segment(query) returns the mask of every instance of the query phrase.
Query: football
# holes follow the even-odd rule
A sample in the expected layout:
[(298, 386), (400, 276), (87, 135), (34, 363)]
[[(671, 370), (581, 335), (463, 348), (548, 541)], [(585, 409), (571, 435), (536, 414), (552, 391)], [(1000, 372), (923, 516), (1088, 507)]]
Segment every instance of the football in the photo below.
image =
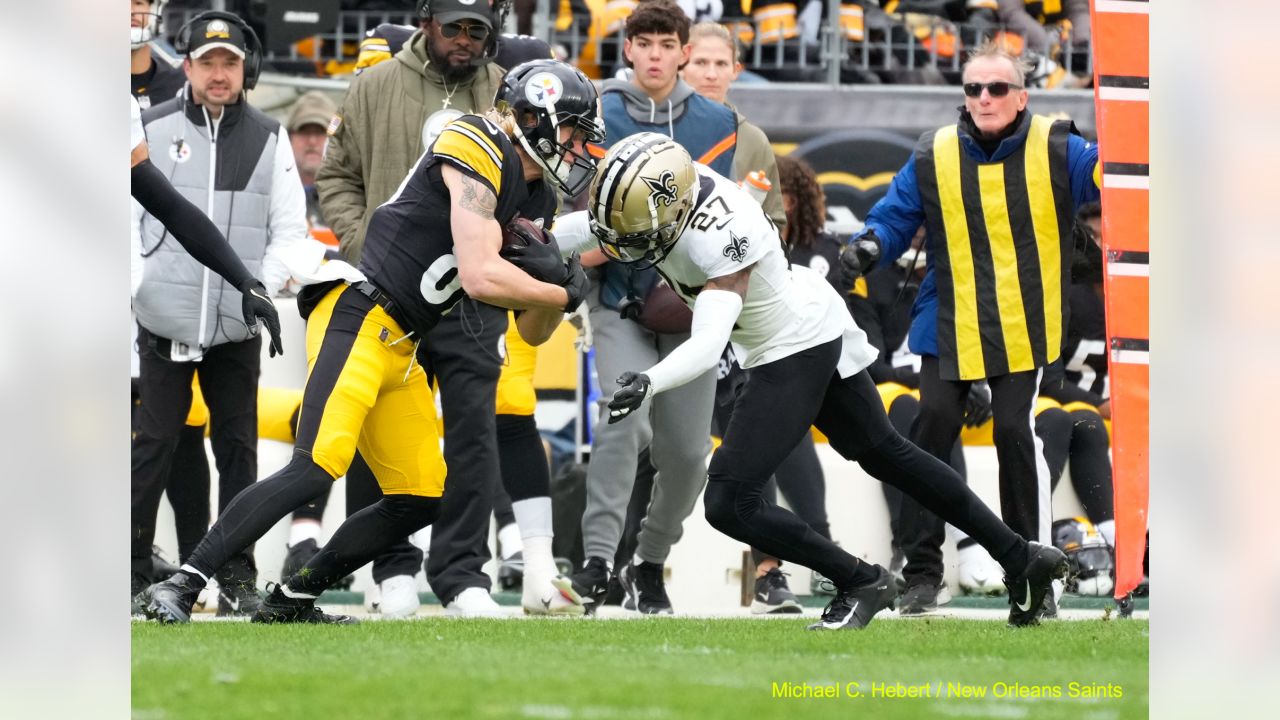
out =
[(548, 235), (542, 227), (540, 222), (536, 222), (527, 218), (517, 216), (503, 228), (502, 239), (502, 248), (507, 248), (528, 245), (533, 242), (539, 242), (545, 244), (549, 243)]

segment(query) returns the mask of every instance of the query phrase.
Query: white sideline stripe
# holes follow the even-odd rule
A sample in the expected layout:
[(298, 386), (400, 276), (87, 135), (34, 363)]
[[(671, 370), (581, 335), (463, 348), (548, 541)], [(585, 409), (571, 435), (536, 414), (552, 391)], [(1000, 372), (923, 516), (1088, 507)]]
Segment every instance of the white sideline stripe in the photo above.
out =
[(1141, 176), (1131, 175), (1103, 174), (1104, 187), (1115, 189), (1150, 189), (1150, 177), (1145, 175)]
[(1142, 365), (1150, 365), (1150, 352), (1137, 350), (1111, 350), (1111, 361), (1115, 363)]
[(1107, 263), (1108, 274), (1114, 276), (1150, 277), (1150, 266), (1147, 264), (1133, 263)]
[(1150, 3), (1125, 0), (1097, 0), (1095, 7), (1097, 12), (1129, 13), (1132, 14), (1150, 14)]
[(1131, 101), (1150, 102), (1150, 92), (1149, 88), (1128, 88), (1101, 86), (1099, 89), (1098, 96), (1101, 100)]

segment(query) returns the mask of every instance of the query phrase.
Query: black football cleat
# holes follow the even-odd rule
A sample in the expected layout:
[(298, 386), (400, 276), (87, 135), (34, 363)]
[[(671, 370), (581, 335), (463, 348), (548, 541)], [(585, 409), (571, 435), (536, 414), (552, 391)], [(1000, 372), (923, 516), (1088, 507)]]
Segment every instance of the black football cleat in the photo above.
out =
[(180, 567), (168, 562), (162, 553), (160, 547), (153, 544), (152, 553), (152, 567), (151, 578), (167, 578), (180, 571)]
[(645, 614), (673, 614), (673, 609), (666, 593), (663, 576), (664, 564), (644, 562), (636, 563), (632, 561), (622, 568), (618, 576), (625, 595), (623, 602), (624, 609), (635, 611)]
[(584, 564), (582, 570), (569, 576), (573, 589), (581, 598), (587, 615), (593, 615), (604, 602), (610, 579), (610, 571), (606, 560), (598, 557), (589, 557)]
[(257, 571), (251, 559), (244, 555), (231, 558), (216, 574), (219, 586), (217, 617), (253, 617), (261, 604), (261, 596), (256, 589)]
[(1005, 583), (1009, 592), (1010, 613), (1008, 623), (1011, 628), (1038, 624), (1046, 594), (1052, 594), (1052, 580), (1066, 578), (1069, 568), (1067, 556), (1055, 547), (1028, 542), (1029, 561), (1023, 571), (1013, 578), (1005, 577)]
[(207, 582), (197, 575), (179, 572), (166, 580), (152, 585), (141, 593), (138, 600), (146, 617), (164, 624), (190, 622), (191, 610)]
[(893, 609), (897, 591), (893, 575), (886, 569), (876, 564), (878, 575), (874, 581), (865, 585), (848, 589), (837, 589), (836, 595), (823, 611), (820, 622), (809, 625), (808, 630), (838, 630), (861, 629), (867, 626), (881, 609)]
[(944, 605), (951, 601), (951, 595), (945, 584), (933, 584), (926, 582), (912, 585), (902, 593), (898, 606), (899, 614), (903, 616), (921, 615), (936, 611), (940, 605)]
[(523, 555), (522, 551), (518, 551), (509, 558), (501, 560), (498, 571), (497, 581), (500, 589), (504, 591), (513, 591), (522, 588), (523, 584), (524, 568)]
[(328, 624), (347, 625), (358, 624), (358, 619), (345, 615), (335, 615), (324, 613), (320, 608), (316, 607), (314, 598), (290, 598), (283, 594), (283, 586), (275, 583), (268, 583), (269, 594), (251, 619), (252, 623), (279, 624)]
[(786, 578), (787, 574), (782, 572), (780, 568), (775, 567), (756, 579), (751, 610), (751, 614), (797, 614), (803, 611), (801, 605), (789, 588)]

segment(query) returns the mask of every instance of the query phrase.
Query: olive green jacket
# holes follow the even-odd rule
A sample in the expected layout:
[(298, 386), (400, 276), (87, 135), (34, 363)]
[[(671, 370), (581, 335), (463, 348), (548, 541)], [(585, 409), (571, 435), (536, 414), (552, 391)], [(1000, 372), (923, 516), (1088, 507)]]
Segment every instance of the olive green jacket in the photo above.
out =
[(452, 91), (449, 107), (466, 112), (481, 113), (491, 108), (504, 71), (491, 63), (482, 66), (469, 78), (447, 87), (440, 73), (429, 63), (422, 31), (418, 29), (392, 59), (373, 66), (354, 78), (331, 127), (323, 164), (315, 179), (323, 216), (339, 240), (343, 256), (354, 265), (359, 259), (368, 222), (373, 210), (391, 197), (424, 151), (423, 130), (429, 117), (442, 109), (445, 98)]

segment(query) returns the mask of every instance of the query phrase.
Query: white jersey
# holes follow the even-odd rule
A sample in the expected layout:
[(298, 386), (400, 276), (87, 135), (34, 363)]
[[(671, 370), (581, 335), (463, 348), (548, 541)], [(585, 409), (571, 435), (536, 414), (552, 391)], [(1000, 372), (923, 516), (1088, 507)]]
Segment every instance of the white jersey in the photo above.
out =
[[(694, 163), (699, 177), (698, 197), (685, 230), (657, 268), (669, 285), (691, 307), (709, 279), (729, 275), (754, 264), (742, 309), (729, 338), (742, 368), (758, 367), (843, 336), (843, 351), (838, 367), (841, 377), (847, 377), (871, 365), (878, 353), (867, 341), (865, 333), (856, 326), (842, 298), (826, 279), (805, 266), (789, 266), (776, 229), (756, 200), (734, 183), (704, 165)], [(564, 252), (588, 249), (596, 244), (589, 230), (585, 211), (562, 216), (553, 228)]]
[(141, 120), (141, 110), (135, 97), (130, 94), (131, 114), (131, 152), (146, 140)]

